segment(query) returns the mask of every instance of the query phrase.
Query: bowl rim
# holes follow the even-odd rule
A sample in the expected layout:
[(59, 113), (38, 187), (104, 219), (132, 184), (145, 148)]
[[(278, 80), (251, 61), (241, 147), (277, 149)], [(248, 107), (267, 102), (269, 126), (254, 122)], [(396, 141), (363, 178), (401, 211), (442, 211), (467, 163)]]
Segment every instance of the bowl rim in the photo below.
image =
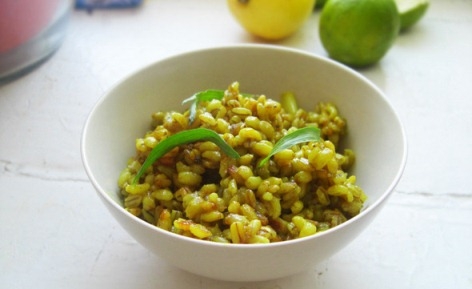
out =
[[(155, 60), (130, 72), (110, 86), (99, 98), (93, 106), (86, 119), (82, 132), (80, 147), (82, 160), (84, 168), (93, 186), (103, 201), (111, 205), (114, 209), (130, 218), (133, 222), (146, 227), (160, 234), (165, 234), (172, 238), (176, 238), (186, 242), (194, 243), (201, 246), (221, 247), (235, 249), (256, 249), (289, 246), (296, 243), (307, 242), (311, 240), (320, 238), (325, 235), (331, 234), (343, 229), (351, 224), (360, 220), (370, 214), (390, 197), (401, 178), (406, 166), (408, 151), (405, 129), (396, 111), (384, 92), (373, 83), (373, 82), (357, 71), (345, 65), (328, 58), (296, 48), (278, 46), (267, 44), (232, 44), (228, 45), (220, 45), (189, 50)], [(232, 244), (213, 242), (184, 236), (164, 230), (145, 221), (135, 216), (128, 212), (119, 204), (113, 200), (109, 194), (102, 188), (94, 176), (92, 171), (89, 165), (86, 148), (87, 138), (87, 133), (94, 115), (100, 106), (120, 84), (131, 79), (134, 75), (158, 65), (162, 62), (169, 61), (181, 57), (201, 53), (207, 53), (218, 50), (234, 50), (232, 49), (267, 50), (297, 54), (304, 57), (312, 58), (345, 71), (361, 80), (378, 94), (390, 109), (399, 126), (400, 131), (402, 136), (401, 141), (403, 149), (400, 165), (394, 177), (388, 186), (376, 201), (363, 208), (359, 214), (337, 226), (310, 236), (284, 241), (265, 244)]]

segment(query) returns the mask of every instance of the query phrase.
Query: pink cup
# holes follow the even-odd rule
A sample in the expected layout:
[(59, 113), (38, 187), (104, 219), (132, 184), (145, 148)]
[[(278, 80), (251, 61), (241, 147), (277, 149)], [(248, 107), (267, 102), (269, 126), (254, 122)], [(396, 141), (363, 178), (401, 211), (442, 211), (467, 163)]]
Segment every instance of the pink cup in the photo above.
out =
[(71, 4), (71, 0), (0, 0), (0, 80), (22, 71), (32, 66), (48, 56), (59, 47), (62, 37), (57, 37), (62, 35), (64, 32), (65, 21)]
[(24, 43), (35, 36), (45, 28), (51, 21), (58, 5), (59, 0), (2, 0), (0, 3), (0, 53), (3, 53), (15, 48)]

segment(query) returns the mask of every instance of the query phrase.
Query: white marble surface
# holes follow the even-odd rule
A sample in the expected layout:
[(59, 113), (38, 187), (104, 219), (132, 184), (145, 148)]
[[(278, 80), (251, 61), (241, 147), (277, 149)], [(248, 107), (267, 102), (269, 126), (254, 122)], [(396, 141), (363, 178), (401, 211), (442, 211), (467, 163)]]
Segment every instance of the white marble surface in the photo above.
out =
[[(384, 90), (404, 123), (409, 143), (409, 160), (403, 177), (385, 208), (365, 232), (346, 248), (325, 262), (297, 276), (265, 282), (251, 283), (229, 283), (202, 278), (179, 270), (152, 255), (138, 244), (115, 222), (97, 197), (84, 172), (80, 157), (80, 136), (87, 115), (100, 96), (122, 77), (148, 63), (177, 53), (199, 48), (236, 43), (254, 43), (259, 41), (244, 32), (229, 14), (224, 0), (147, 0), (140, 9), (121, 11), (96, 11), (91, 14), (74, 10), (65, 42), (53, 57), (33, 72), (0, 88), (0, 288), (213, 288), (223, 289), (328, 288), (472, 288), (472, 188), (470, 180), (472, 151), (472, 0), (433, 0), (425, 18), (412, 30), (400, 35), (394, 46), (378, 65), (359, 71)], [(325, 56), (317, 32), (319, 13), (314, 13), (300, 32), (288, 39), (274, 44), (297, 48)]]

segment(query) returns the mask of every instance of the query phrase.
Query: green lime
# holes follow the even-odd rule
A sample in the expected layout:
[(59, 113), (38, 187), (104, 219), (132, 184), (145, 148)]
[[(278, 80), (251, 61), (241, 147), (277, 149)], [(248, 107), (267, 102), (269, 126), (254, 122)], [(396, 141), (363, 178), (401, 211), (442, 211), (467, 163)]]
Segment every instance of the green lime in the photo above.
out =
[(419, 21), (423, 17), (427, 10), (429, 6), (429, 0), (395, 0), (397, 5), (400, 16), (401, 29), (402, 31), (407, 29)]
[(350, 66), (359, 67), (367, 66), (378, 62), (387, 52), (394, 42), (399, 33), (400, 25), (400, 19), (396, 4), (394, 0), (328, 0), (321, 12), (319, 27), (320, 38), (323, 45), (330, 57)]

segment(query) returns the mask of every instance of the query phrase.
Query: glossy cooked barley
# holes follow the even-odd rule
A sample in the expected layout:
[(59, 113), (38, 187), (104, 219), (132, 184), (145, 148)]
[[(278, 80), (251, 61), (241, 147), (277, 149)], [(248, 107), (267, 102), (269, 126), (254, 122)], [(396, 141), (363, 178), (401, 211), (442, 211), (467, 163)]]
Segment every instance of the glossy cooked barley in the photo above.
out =
[[(367, 197), (363, 191), (356, 183), (356, 178), (347, 172), (354, 162), (356, 156), (352, 150), (336, 151), (339, 144), (346, 132), (346, 122), (333, 103), (320, 103), (311, 110), (299, 109), (293, 113), (287, 113), (281, 104), (263, 95), (249, 97), (239, 93), (239, 83), (235, 82), (228, 87), (223, 98), (199, 103), (194, 121), (189, 120), (190, 112), (157, 112), (152, 115), (152, 127), (143, 137), (136, 140), (136, 155), (132, 157), (118, 178), (118, 182), (125, 209), (132, 214), (162, 229), (186, 236), (203, 240), (227, 243), (266, 243), (284, 241), (309, 236), (336, 226), (359, 214)], [(220, 134), (224, 140), (242, 156), (238, 159), (233, 159), (224, 154), (215, 143), (207, 141), (192, 143), (175, 148), (158, 160), (146, 171), (139, 184), (132, 184), (133, 179), (151, 150), (168, 136), (180, 131), (198, 127), (209, 128)], [(259, 162), (268, 155), (277, 141), (289, 132), (308, 125), (314, 125), (320, 128), (322, 140), (300, 144), (278, 152), (264, 166), (259, 166)]]

